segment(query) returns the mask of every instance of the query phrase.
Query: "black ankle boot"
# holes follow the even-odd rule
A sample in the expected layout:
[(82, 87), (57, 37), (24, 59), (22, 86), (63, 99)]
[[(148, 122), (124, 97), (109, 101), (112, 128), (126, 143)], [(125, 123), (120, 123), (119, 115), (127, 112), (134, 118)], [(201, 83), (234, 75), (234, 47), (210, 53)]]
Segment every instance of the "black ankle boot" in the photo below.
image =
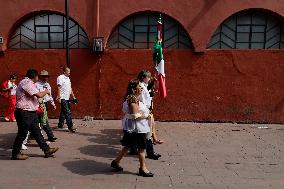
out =
[(139, 173), (138, 174), (139, 176), (148, 177), (152, 177), (155, 175), (153, 173), (149, 172), (148, 173), (144, 172), (140, 167), (139, 169)]

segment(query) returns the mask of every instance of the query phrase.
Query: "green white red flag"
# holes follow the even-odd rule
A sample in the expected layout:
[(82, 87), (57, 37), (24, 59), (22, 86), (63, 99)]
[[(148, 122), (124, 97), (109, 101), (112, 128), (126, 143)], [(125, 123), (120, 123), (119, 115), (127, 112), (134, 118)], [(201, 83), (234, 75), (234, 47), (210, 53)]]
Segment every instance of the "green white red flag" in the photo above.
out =
[(159, 94), (162, 98), (165, 98), (167, 95), (165, 77), (165, 72), (164, 63), (163, 52), (162, 43), (163, 39), (162, 32), (162, 26), (163, 28), (162, 22), (161, 15), (158, 20), (157, 29), (157, 40), (155, 41), (154, 48), (153, 59), (155, 64), (155, 68), (158, 74), (158, 78)]

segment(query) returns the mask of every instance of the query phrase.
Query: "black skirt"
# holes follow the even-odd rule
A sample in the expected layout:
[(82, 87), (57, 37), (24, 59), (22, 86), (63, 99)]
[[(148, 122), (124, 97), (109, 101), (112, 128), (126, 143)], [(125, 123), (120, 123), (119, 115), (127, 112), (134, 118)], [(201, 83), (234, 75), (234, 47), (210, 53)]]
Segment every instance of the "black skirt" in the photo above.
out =
[(122, 146), (129, 147), (129, 148), (133, 146), (135, 146), (139, 149), (146, 149), (146, 133), (130, 133), (124, 130), (124, 135), (121, 141)]

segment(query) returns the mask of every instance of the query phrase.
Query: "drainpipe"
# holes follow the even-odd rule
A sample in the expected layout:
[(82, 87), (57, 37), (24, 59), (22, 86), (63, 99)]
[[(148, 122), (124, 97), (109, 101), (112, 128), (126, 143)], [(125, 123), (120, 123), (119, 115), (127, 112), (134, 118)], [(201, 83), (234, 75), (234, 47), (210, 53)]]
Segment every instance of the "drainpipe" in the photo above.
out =
[(67, 67), (71, 68), (70, 67), (70, 54), (69, 39), (69, 0), (65, 0), (65, 6), (66, 22), (66, 63)]

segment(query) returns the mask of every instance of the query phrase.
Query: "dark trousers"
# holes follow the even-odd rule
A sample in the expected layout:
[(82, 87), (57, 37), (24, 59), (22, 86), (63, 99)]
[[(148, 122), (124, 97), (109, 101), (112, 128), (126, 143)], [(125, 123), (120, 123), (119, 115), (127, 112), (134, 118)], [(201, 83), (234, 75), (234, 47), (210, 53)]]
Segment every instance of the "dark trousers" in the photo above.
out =
[(45, 141), (43, 136), (41, 132), (41, 129), (39, 125), (38, 116), (36, 112), (24, 111), (20, 109), (16, 109), (15, 114), (16, 122), (17, 120), (18, 131), (17, 135), (15, 139), (13, 147), (12, 156), (16, 156), (20, 152), (23, 142), (25, 139), (28, 133), (29, 130), (33, 136), (41, 149), (45, 151), (49, 150), (49, 147)]
[(71, 111), (70, 102), (69, 100), (63, 100), (62, 98), (61, 103), (61, 110), (59, 120), (58, 127), (61, 128), (63, 127), (65, 119), (66, 119), (66, 122), (69, 129), (72, 129), (73, 128), (72, 115)]
[(148, 156), (150, 156), (154, 154), (154, 149), (153, 144), (151, 139), (146, 139), (146, 152)]
[[(46, 124), (41, 124), (41, 125), (43, 129), (47, 135), (48, 139), (50, 139), (54, 138), (54, 135), (52, 129), (50, 128), (48, 120), (47, 120)], [(45, 102), (46, 111), (48, 111), (48, 104), (49, 103)], [(39, 119), (41, 116), (42, 115), (39, 115)]]
[[(151, 139), (146, 139), (146, 150), (147, 156), (150, 156), (154, 154), (154, 149), (153, 144)], [(130, 153), (132, 154), (136, 154), (138, 153), (138, 149), (136, 145), (133, 145), (130, 149)]]

